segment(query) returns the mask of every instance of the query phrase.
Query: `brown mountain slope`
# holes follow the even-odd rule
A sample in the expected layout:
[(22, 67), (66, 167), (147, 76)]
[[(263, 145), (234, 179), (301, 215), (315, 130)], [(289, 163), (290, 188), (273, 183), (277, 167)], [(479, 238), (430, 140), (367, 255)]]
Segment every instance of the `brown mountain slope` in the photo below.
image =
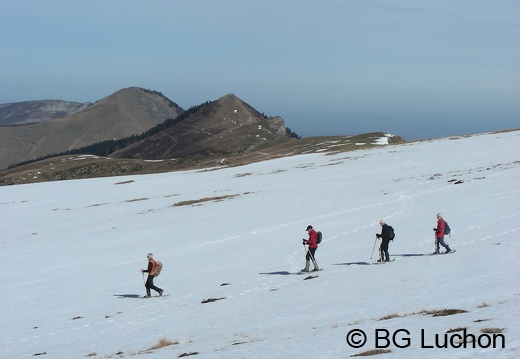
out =
[(32, 124), (17, 126), (0, 126), (0, 169), (19, 162), (82, 147), (91, 144), (116, 138), (122, 138), (142, 133), (163, 122), (168, 118), (176, 118), (183, 110), (159, 93), (133, 87), (121, 90), (101, 100), (84, 110), (62, 118)]
[(163, 159), (184, 158), (192, 156), (205, 157), (217, 154), (231, 154), (246, 153), (282, 142), (290, 141), (291, 137), (287, 135), (283, 120), (278, 117), (266, 118), (253, 108), (231, 93), (204, 106), (196, 112), (185, 119), (158, 133), (113, 153), (110, 157), (115, 158)]
[[(103, 177), (170, 172), (175, 170), (198, 169), (203, 171), (242, 165), (281, 157), (312, 153), (339, 153), (386, 145), (379, 140), (387, 136), (389, 145), (404, 143), (403, 139), (397, 136), (389, 136), (382, 133), (371, 133), (354, 136), (313, 137), (284, 142), (256, 151), (234, 155), (224, 156), (220, 155), (194, 156), (187, 158), (158, 160), (152, 161), (140, 159), (116, 158), (110, 158), (87, 155), (71, 155), (52, 158), (32, 163), (0, 172), (0, 186), (43, 182), (50, 181)], [(114, 178), (115, 183), (125, 183), (132, 182), (132, 180), (119, 182)]]

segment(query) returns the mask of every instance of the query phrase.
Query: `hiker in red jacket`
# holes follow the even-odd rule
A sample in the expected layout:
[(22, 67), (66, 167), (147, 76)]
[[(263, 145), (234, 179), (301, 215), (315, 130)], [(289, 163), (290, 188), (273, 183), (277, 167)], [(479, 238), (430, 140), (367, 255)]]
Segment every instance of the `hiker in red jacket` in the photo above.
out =
[(318, 234), (310, 224), (306, 229), (308, 233), (309, 237), (307, 240), (303, 239), (303, 245), (309, 245), (308, 249), (306, 253), (306, 267), (300, 271), (305, 272), (309, 272), (310, 268), (310, 261), (312, 260), (314, 267), (313, 271), (318, 271), (319, 269), (318, 265), (315, 258), (315, 253), (318, 247), (317, 240)]
[(152, 253), (148, 253), (147, 258), (149, 262), (148, 263), (148, 267), (146, 270), (142, 269), (141, 270), (142, 273), (148, 273), (148, 275), (145, 286), (147, 294), (144, 298), (149, 298), (151, 295), (151, 289), (152, 289), (159, 293), (159, 297), (160, 295), (161, 297), (164, 290), (154, 285), (153, 281), (156, 273), (155, 272), (156, 262), (153, 258), (153, 254)]
[(437, 213), (436, 218), (437, 216), (437, 227), (433, 229), (435, 232), (435, 243), (436, 247), (435, 254), (439, 254), (440, 245), (441, 245), (446, 249), (446, 253), (452, 252), (449, 246), (444, 240), (445, 235), (444, 233), (446, 226), (446, 224), (443, 218), (441, 213)]

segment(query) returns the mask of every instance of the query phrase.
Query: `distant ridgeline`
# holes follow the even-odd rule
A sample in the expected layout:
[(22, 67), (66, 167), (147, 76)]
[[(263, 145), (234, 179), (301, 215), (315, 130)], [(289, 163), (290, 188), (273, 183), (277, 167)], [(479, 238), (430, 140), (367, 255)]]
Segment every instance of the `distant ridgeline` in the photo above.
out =
[[(60, 153), (51, 154), (13, 164), (6, 169), (11, 169), (17, 167), (55, 157), (71, 155), (88, 154), (102, 157), (106, 157), (118, 150), (119, 150), (141, 140), (158, 133), (182, 121), (199, 110), (203, 107), (211, 103), (211, 101), (207, 101), (199, 105), (190, 107), (190, 108), (182, 113), (174, 119), (170, 118), (166, 120), (162, 123), (139, 135), (134, 135), (121, 139), (107, 140), (75, 149), (68, 150)], [(301, 137), (286, 126), (286, 133), (289, 137), (298, 139)], [(160, 92), (144, 89), (140, 89), (149, 93), (163, 96), (166, 99)], [(266, 116), (262, 113), (263, 118), (269, 118)]]

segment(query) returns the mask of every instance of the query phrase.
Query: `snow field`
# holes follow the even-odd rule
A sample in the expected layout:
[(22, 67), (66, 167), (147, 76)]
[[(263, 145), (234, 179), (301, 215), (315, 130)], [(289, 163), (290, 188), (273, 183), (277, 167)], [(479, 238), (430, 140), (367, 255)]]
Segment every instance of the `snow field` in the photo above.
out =
[[(339, 358), (374, 349), (374, 331), (407, 329), (412, 343), (407, 349), (391, 345), (385, 358), (515, 358), (519, 350), (519, 288), (518, 269), (519, 195), (519, 131), (448, 139), (442, 139), (329, 155), (312, 153), (233, 168), (0, 187), (0, 279), (4, 289), (0, 315), (4, 328), (0, 335), (0, 358), (22, 358), (42, 354), (42, 358), (123, 357), (169, 358), (196, 352), (195, 358)], [(462, 327), (477, 335), (482, 328), (505, 328), (506, 348), (421, 348), (421, 330), (425, 330), (426, 347), (447, 330)], [(304, 251), (301, 241), (308, 223), (325, 234), (317, 254), (317, 261), (323, 269), (313, 280), (293, 273), (304, 266)], [(145, 268), (148, 251), (164, 263), (164, 271), (155, 283), (171, 296), (145, 300), (141, 268)], [(395, 263), (368, 265), (377, 258), (377, 249), (370, 258), (381, 217), (396, 229), (396, 238), (389, 248)], [(433, 230), (436, 212), (442, 212), (454, 232), (445, 240), (458, 252), (444, 256), (425, 256), (433, 251)], [(363, 348), (350, 348), (345, 338), (352, 329), (362, 329), (369, 338)], [(422, 311), (460, 309), (467, 313), (434, 317)], [(163, 337), (177, 344), (148, 351)]]

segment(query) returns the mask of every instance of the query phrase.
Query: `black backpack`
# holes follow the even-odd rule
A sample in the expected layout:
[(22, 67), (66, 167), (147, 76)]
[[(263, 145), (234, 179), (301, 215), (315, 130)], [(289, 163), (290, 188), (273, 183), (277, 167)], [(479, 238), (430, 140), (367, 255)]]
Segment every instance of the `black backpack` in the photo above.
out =
[(444, 233), (445, 235), (449, 235), (451, 232), (451, 230), (447, 222), (445, 220), (445, 226)]
[(388, 230), (389, 240), (394, 240), (395, 236), (395, 234), (394, 230), (392, 226), (388, 226)]
[(317, 231), (317, 236), (316, 243), (319, 244), (321, 243), (322, 239), (322, 233), (319, 231)]

